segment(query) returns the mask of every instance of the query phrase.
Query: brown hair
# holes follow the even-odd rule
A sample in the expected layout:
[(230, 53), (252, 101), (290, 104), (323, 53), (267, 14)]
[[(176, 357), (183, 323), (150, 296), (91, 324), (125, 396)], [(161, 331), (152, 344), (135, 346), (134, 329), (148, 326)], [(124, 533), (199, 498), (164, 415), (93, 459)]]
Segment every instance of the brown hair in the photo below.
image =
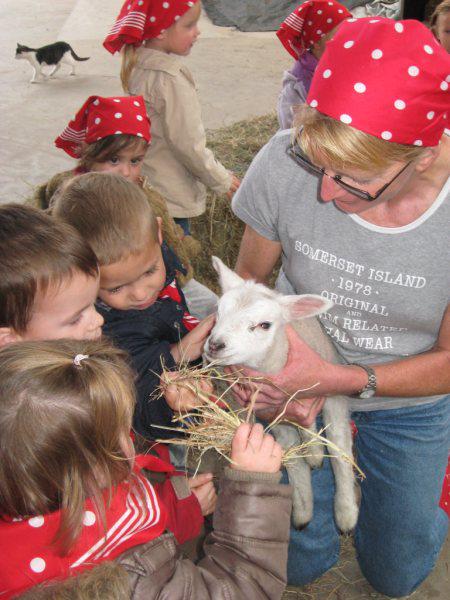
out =
[(122, 59), (120, 77), (122, 85), (124, 92), (128, 94), (130, 93), (129, 84), (131, 74), (136, 65), (137, 59), (137, 55), (136, 48), (131, 44), (125, 44), (122, 50)]
[(312, 162), (325, 162), (337, 170), (344, 170), (349, 167), (359, 169), (368, 173), (374, 173), (387, 168), (397, 161), (408, 162), (421, 156), (426, 149), (413, 146), (399, 144), (386, 141), (352, 127), (319, 112), (307, 105), (297, 111), (295, 121), (295, 135), (303, 151), (311, 158)]
[[(80, 533), (86, 498), (92, 499), (104, 524), (105, 506), (102, 490), (110, 490), (131, 474), (131, 466), (124, 448), (130, 430), (134, 403), (134, 388), (132, 374), (124, 359), (125, 354), (104, 341), (79, 341), (71, 339), (42, 342), (24, 342), (7, 346), (0, 351), (0, 514), (13, 518), (36, 516), (62, 509), (61, 525), (54, 542), (60, 543), (63, 554), (68, 552)], [(77, 366), (73, 359), (79, 354), (87, 356)]]
[(158, 240), (158, 222), (150, 206), (145, 193), (139, 186), (118, 175), (107, 173), (92, 172), (72, 178), (55, 200), (52, 213), (56, 217), (74, 226), (84, 237), (94, 250), (101, 266), (110, 265), (130, 255), (140, 252), (150, 239)]
[(136, 150), (137, 153), (141, 151), (145, 153), (148, 147), (148, 142), (144, 139), (135, 135), (129, 134), (117, 134), (107, 136), (96, 142), (89, 144), (83, 144), (80, 148), (80, 157), (78, 163), (78, 169), (86, 172), (90, 171), (94, 163), (101, 163), (109, 160), (125, 149)]
[(445, 0), (437, 5), (431, 17), (430, 22), (431, 29), (436, 33), (436, 27), (439, 16), (443, 15), (450, 12), (450, 0)]
[(56, 222), (48, 215), (36, 208), (15, 204), (0, 205), (0, 326), (13, 328), (18, 333), (24, 332), (29, 322), (37, 293), (45, 293), (50, 285), (60, 285), (63, 280), (72, 277), (75, 271), (79, 271), (88, 276), (96, 277), (98, 273), (97, 258), (78, 232), (70, 225)]

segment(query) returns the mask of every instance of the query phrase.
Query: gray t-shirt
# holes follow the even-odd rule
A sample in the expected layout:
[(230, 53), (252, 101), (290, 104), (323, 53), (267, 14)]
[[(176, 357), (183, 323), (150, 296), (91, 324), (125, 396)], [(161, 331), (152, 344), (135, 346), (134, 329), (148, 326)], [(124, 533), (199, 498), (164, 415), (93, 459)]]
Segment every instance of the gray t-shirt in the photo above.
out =
[[(282, 270), (276, 287), (284, 293), (316, 293), (334, 301), (334, 307), (319, 317), (344, 362), (382, 363), (425, 352), (435, 345), (443, 315), (449, 300), (450, 279), (449, 258), (450, 178), (432, 205), (418, 220), (403, 227), (389, 228), (372, 225), (358, 216), (343, 213), (332, 204), (320, 202), (318, 177), (302, 169), (286, 153), (292, 131), (280, 131), (256, 156), (233, 200), (233, 210), (238, 217), (264, 238), (282, 243)], [(416, 398), (398, 398), (376, 397), (364, 400), (354, 399), (350, 407), (355, 410), (373, 410), (400, 407), (433, 402), (442, 396)]]

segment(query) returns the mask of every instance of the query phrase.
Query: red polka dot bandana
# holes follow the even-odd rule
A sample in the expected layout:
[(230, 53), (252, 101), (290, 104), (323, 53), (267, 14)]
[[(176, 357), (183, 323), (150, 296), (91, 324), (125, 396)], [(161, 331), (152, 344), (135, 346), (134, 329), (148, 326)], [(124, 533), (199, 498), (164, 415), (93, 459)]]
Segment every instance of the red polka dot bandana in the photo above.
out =
[(389, 18), (370, 18), (351, 19), (343, 23), (332, 40), (328, 43), (316, 69), (307, 99), (308, 104), (322, 113), (364, 132), (385, 140), (407, 145), (434, 146), (438, 144), (446, 126), (449, 106), (450, 57), (426, 27), (417, 20), (394, 21)]
[[(5, 519), (0, 521), (0, 532), (3, 548), (8, 548), (8, 559), (4, 556), (0, 563), (0, 598), (10, 598), (40, 583), (57, 578), (65, 579), (106, 560), (112, 560), (130, 548), (146, 543), (158, 537), (165, 531), (168, 517), (167, 511), (157, 496), (155, 490), (148, 480), (140, 474), (140, 469), (144, 468), (159, 472), (174, 472), (174, 467), (157, 457), (148, 455), (136, 457), (135, 471), (136, 477), (132, 486), (128, 481), (118, 485), (106, 510), (106, 532), (92, 500), (86, 501), (81, 533), (67, 556), (61, 556), (53, 542), (60, 525), (61, 511), (56, 511), (45, 515), (17, 520), (9, 520)], [(110, 495), (105, 491), (105, 502)]]
[(296, 59), (345, 19), (352, 16), (345, 6), (333, 0), (307, 0), (305, 3), (295, 9), (286, 19), (281, 25), (276, 34), (288, 52)]
[(128, 134), (143, 138), (149, 143), (151, 138), (150, 129), (150, 121), (146, 111), (145, 103), (142, 96), (108, 97), (90, 96), (64, 130), (55, 140), (55, 145), (73, 157), (78, 159), (81, 143), (91, 144), (110, 135)]
[(161, 33), (170, 27), (199, 0), (126, 0), (112, 28), (103, 43), (104, 47), (112, 54), (121, 50), (125, 44), (141, 45), (144, 40), (155, 38)]

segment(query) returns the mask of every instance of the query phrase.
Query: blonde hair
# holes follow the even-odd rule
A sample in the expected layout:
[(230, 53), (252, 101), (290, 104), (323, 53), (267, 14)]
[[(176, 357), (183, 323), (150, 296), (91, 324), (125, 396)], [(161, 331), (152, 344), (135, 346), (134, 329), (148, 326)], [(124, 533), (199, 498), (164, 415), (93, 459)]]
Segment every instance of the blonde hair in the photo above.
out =
[(439, 16), (443, 15), (450, 12), (450, 0), (445, 0), (437, 5), (431, 17), (430, 22), (430, 26), (434, 33), (436, 33), (436, 27)]
[(137, 61), (137, 55), (136, 48), (131, 44), (125, 44), (121, 52), (122, 56), (121, 69), (120, 73), (120, 77), (123, 89), (125, 93), (130, 94), (129, 84), (131, 75), (136, 65)]
[(296, 114), (294, 134), (301, 148), (310, 158), (314, 162), (323, 162), (337, 170), (344, 170), (350, 167), (369, 173), (374, 173), (387, 168), (397, 161), (408, 162), (420, 157), (426, 149), (412, 146), (388, 142), (366, 133), (325, 115), (308, 106), (304, 106)]
[[(62, 509), (61, 525), (54, 541), (60, 544), (62, 553), (67, 553), (75, 542), (81, 530), (86, 498), (92, 498), (101, 519), (105, 525), (105, 504), (102, 490), (109, 489), (111, 498), (113, 487), (131, 475), (131, 466), (124, 448), (130, 430), (134, 405), (134, 389), (132, 372), (125, 362), (125, 354), (104, 341), (78, 341), (73, 339), (42, 342), (24, 342), (8, 345), (0, 351), (0, 514), (13, 518), (36, 516)], [(88, 356), (77, 365), (73, 359), (79, 354)]]
[(77, 229), (93, 249), (101, 266), (107, 266), (141, 251), (150, 240), (158, 241), (158, 222), (150, 206), (145, 193), (139, 186), (118, 175), (98, 172), (92, 172), (72, 178), (56, 197), (52, 211), (54, 217), (68, 223)]

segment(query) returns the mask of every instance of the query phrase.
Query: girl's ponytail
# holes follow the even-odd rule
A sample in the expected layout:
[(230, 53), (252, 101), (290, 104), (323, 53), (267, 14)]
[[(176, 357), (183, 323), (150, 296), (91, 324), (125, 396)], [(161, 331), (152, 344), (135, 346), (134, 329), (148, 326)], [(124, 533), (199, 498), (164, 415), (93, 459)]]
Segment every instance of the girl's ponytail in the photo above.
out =
[(125, 44), (122, 51), (122, 62), (120, 76), (123, 89), (125, 93), (130, 94), (129, 85), (131, 74), (136, 64), (137, 60), (137, 55), (136, 50), (134, 45), (130, 44)]

